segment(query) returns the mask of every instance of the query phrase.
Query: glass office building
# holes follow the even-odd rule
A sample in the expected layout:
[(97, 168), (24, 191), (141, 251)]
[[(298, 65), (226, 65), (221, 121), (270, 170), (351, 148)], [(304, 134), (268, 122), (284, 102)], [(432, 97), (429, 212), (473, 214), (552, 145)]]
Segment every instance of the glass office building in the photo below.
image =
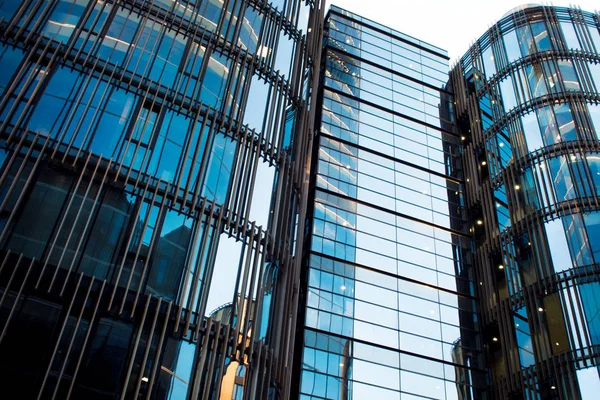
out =
[(456, 104), (457, 125), (464, 144), (463, 160), (466, 196), (476, 247), (473, 256), (486, 354), (491, 373), (490, 399), (596, 399), (600, 390), (598, 363), (600, 339), (600, 73), (600, 22), (598, 14), (558, 7), (524, 6), (510, 12), (488, 30), (466, 53), (450, 73)]
[(322, 74), (312, 164), (301, 302), (295, 368), (298, 383), (294, 393), (301, 399), (481, 399), (486, 386), (483, 364), (478, 311), (471, 265), (472, 244), (462, 199), (464, 184), (459, 157), (461, 142), (453, 120), (452, 107), (453, 95), (447, 84), (448, 59), (446, 51), (333, 6), (325, 22)]
[(312, 84), (319, 71), (323, 9), (321, 0), (5, 0), (0, 3), (0, 299), (0, 374), (4, 389), (20, 398), (109, 398), (210, 399), (279, 398), (292, 376), (282, 355), (294, 350), (289, 335), (291, 310), (297, 309), (292, 290), (301, 264), (293, 257), (304, 236), (296, 238), (297, 220), (304, 217), (303, 195), (311, 143), (305, 129), (314, 125)]

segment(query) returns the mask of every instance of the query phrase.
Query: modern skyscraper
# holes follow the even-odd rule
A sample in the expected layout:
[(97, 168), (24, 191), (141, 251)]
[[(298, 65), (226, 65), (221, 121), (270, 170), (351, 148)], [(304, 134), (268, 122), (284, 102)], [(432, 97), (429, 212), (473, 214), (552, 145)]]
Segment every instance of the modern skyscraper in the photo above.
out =
[(21, 398), (276, 399), (596, 399), (600, 390), (600, 66), (600, 16), (574, 9), (528, 5), (512, 10), (486, 32), (449, 73), (446, 51), (334, 6), (324, 21), (324, 0), (5, 0), (0, 6), (0, 382)]
[(294, 348), (289, 334), (297, 306), (294, 294), (300, 263), (294, 256), (304, 237), (296, 238), (296, 228), (303, 232), (307, 161), (316, 92), (312, 90), (319, 69), (323, 8), (320, 0), (150, 0), (7, 0), (0, 2), (0, 306), (0, 377), (4, 397), (79, 399), (184, 399), (281, 398), (291, 378), (288, 355)]
[(300, 312), (295, 373), (297, 377), (299, 399), (480, 399), (486, 387), (477, 306), (471, 272), (470, 253), (472, 246), (462, 200), (464, 183), (459, 156), (461, 143), (452, 116), (452, 94), (447, 85), (448, 56), (443, 50), (336, 7), (331, 7), (325, 24), (322, 72), (309, 201), (302, 307)]
[(598, 14), (558, 7), (524, 6), (510, 12), (484, 34), (470, 49), (451, 72), (456, 104), (457, 125), (464, 142), (463, 162), (466, 182), (466, 203), (471, 217), (475, 248), (473, 262), (479, 295), (485, 345), (491, 376), (490, 399), (597, 399), (600, 392), (599, 366), (600, 324), (600, 141), (600, 20)]

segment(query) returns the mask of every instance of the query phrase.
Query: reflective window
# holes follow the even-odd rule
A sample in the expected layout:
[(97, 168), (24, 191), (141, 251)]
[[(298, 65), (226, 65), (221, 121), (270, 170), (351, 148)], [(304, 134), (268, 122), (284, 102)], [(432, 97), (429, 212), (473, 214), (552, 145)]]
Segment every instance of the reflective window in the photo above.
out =
[(575, 90), (580, 91), (580, 86), (578, 78), (574, 68), (572, 62), (568, 60), (559, 60), (557, 61), (560, 73), (562, 77), (562, 81), (565, 90)]
[(519, 42), (519, 46), (521, 51), (522, 56), (526, 56), (530, 54), (535, 53), (534, 41), (530, 30), (529, 25), (525, 25), (516, 29), (517, 34)]
[(530, 24), (531, 30), (535, 43), (538, 52), (550, 50), (552, 49), (545, 22), (541, 21), (537, 21)]
[(18, 9), (22, 2), (19, 0), (5, 0), (0, 6), (0, 18), (2, 18), (4, 22), (9, 22), (12, 18)]
[(580, 393), (582, 399), (592, 399), (597, 396), (600, 391), (600, 378), (598, 368), (595, 366), (582, 369), (576, 371), (576, 375)]
[(508, 61), (510, 63), (520, 58), (521, 58), (521, 53), (520, 48), (519, 41), (517, 37), (517, 33), (515, 30), (511, 30), (504, 34), (503, 38), (507, 55)]
[(237, 142), (232, 140), (219, 132), (214, 138), (212, 149), (209, 160), (209, 165), (202, 193), (203, 196), (216, 199), (217, 204), (224, 204), (226, 200), (231, 181), (231, 175)]
[(490, 44), (484, 51), (481, 56), (484, 64), (485, 72), (487, 79), (489, 79), (497, 72), (494, 58), (492, 48)]
[(563, 217), (566, 230), (567, 238), (571, 252), (572, 257), (575, 265), (580, 266), (590, 265), (593, 261), (588, 237), (582, 217), (580, 214), (573, 214)]
[(184, 340), (180, 340), (169, 336), (161, 360), (161, 365), (155, 386), (156, 390), (155, 397), (167, 400), (176, 400), (187, 397), (186, 396), (192, 376), (192, 372), (194, 365), (194, 358), (196, 349), (196, 345), (188, 342)]
[(594, 260), (600, 260), (600, 212), (593, 212), (584, 214), (584, 219), (585, 225), (587, 229), (587, 233), (589, 238), (591, 250), (593, 254)]
[[(133, 331), (132, 323), (117, 321), (107, 318), (101, 318), (89, 343), (89, 348), (84, 359), (76, 387), (75, 396), (82, 398), (92, 398), (99, 392), (115, 395), (119, 392), (120, 379), (128, 354), (128, 350)], [(105, 371), (99, 375), (97, 371)]]
[(205, 104), (218, 109), (222, 104), (225, 88), (230, 70), (231, 66), (231, 60), (224, 55), (213, 53), (209, 60), (207, 69), (204, 77), (200, 100)]
[(545, 144), (548, 145), (559, 143), (562, 139), (558, 128), (556, 122), (554, 115), (553, 108), (549, 106), (548, 106), (537, 109), (537, 113), (542, 134)]
[(134, 40), (140, 22), (140, 18), (136, 15), (122, 9), (119, 9), (113, 18), (102, 40), (98, 53), (99, 58), (109, 61), (116, 64), (120, 64), (125, 60), (125, 55)]
[(503, 101), (504, 111), (507, 112), (516, 107), (517, 103), (514, 89), (512, 77), (510, 75), (503, 79), (500, 83), (500, 88), (502, 96)]
[(564, 229), (563, 220), (559, 218), (545, 223), (544, 225), (548, 242), (549, 252), (551, 256), (554, 269), (555, 272), (560, 272), (572, 268), (573, 264), (570, 253)]
[(531, 112), (527, 114), (522, 116), (521, 118), (527, 146), (528, 151), (531, 152), (545, 146), (543, 142), (540, 128), (537, 117), (535, 112)]
[(500, 232), (511, 226), (510, 217), (508, 209), (508, 204), (505, 187), (502, 186), (494, 191), (494, 197), (496, 212), (497, 220)]
[(65, 43), (69, 40), (74, 29), (77, 25), (82, 14), (83, 14), (88, 3), (82, 0), (60, 0), (53, 10), (46, 24), (42, 29), (41, 34), (54, 40)]
[(147, 291), (155, 295), (171, 300), (175, 299), (180, 280), (183, 275), (183, 270), (187, 259), (188, 249), (192, 236), (194, 227), (194, 219), (179, 213), (173, 210), (168, 210), (163, 217), (162, 227), (156, 242), (153, 258), (147, 282)]
[(5, 88), (8, 86), (13, 75), (19, 66), (23, 58), (23, 54), (21, 50), (12, 47), (4, 44), (0, 44), (0, 63), (2, 66), (3, 72), (0, 76), (0, 94), (4, 92)]
[(532, 345), (531, 333), (530, 331), (527, 312), (525, 306), (513, 313), (513, 321), (515, 329), (520, 362), (522, 367), (527, 367), (536, 363)]
[(600, 195), (600, 153), (592, 153), (587, 155), (586, 156), (587, 164), (589, 168), (591, 176), (591, 182), (595, 191), (597, 195)]
[(588, 106), (589, 114), (592, 123), (596, 132), (596, 136), (600, 141), (600, 105), (598, 104), (594, 104), (588, 103), (587, 106)]
[(582, 50), (581, 45), (579, 41), (578, 36), (573, 25), (570, 21), (560, 21), (560, 24), (564, 38), (566, 47), (571, 49)]

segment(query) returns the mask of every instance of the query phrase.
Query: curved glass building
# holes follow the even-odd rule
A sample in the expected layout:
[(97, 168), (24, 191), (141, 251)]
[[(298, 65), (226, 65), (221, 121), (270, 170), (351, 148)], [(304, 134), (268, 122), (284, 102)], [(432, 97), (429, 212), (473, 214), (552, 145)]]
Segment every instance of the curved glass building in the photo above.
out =
[(492, 375), (490, 397), (500, 399), (597, 399), (600, 382), (598, 375), (600, 335), (600, 23), (598, 15), (574, 9), (530, 5), (516, 9), (490, 28), (469, 50), (451, 72), (458, 128), (464, 145), (465, 195), (475, 241), (474, 261), (487, 360)]
[(4, 0), (0, 8), (0, 376), (22, 398), (113, 398), (210, 399), (279, 398), (291, 380), (288, 358), (294, 347), (292, 335), (297, 299), (294, 289), (299, 276), (296, 249), (302, 245), (302, 224), (311, 142), (313, 84), (319, 72), (323, 8), (320, 0)]

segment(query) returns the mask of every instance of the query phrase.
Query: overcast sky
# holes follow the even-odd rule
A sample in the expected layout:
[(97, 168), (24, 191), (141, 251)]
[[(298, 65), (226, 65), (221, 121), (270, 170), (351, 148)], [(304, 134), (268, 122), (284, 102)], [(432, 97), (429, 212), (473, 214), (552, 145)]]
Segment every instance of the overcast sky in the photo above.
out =
[[(511, 0), (327, 0), (328, 4), (333, 4), (351, 11), (432, 44), (448, 51), (452, 63), (466, 52), (470, 44), (485, 32), (487, 28), (497, 21), (507, 12), (514, 7), (527, 3), (527, 1)], [(551, 4), (558, 6), (568, 6), (573, 3), (585, 11), (593, 11), (600, 8), (600, 2), (596, 0), (581, 0), (574, 3), (567, 1), (555, 1)]]

